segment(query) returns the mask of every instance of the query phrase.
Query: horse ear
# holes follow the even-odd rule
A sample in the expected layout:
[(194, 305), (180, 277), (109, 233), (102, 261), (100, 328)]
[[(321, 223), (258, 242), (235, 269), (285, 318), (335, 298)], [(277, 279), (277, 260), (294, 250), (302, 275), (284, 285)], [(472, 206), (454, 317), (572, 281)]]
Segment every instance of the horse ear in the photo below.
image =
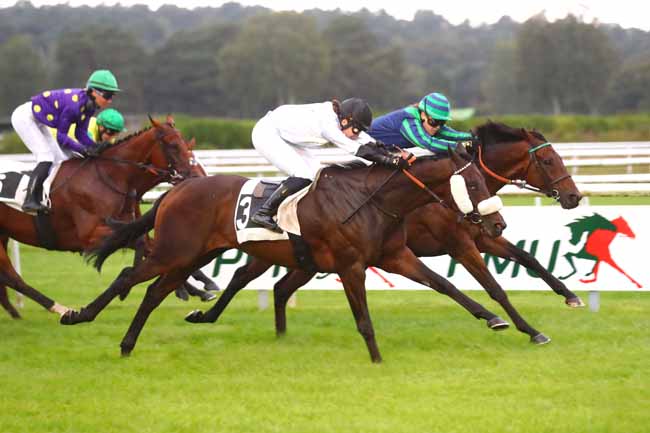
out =
[(194, 149), (196, 142), (195, 137), (194, 137), (188, 142), (188, 146), (190, 150)]
[(175, 126), (174, 121), (174, 120), (171, 114), (167, 114), (166, 122), (171, 126), (173, 127)]
[(160, 123), (154, 119), (152, 118), (150, 114), (147, 115), (149, 119), (152, 126), (157, 128), (160, 127)]

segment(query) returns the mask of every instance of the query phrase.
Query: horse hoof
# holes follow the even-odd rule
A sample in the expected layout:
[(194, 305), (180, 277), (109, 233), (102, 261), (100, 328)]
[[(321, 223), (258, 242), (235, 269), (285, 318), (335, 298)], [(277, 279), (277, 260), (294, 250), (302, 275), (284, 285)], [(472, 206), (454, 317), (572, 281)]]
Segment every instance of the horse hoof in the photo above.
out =
[(487, 322), (487, 326), (491, 329), (495, 331), (505, 330), (506, 329), (510, 326), (509, 323), (500, 318), (501, 317), (496, 316)]
[(184, 320), (190, 323), (199, 323), (203, 322), (202, 317), (203, 319), (203, 315), (202, 311), (198, 310), (193, 310), (193, 311), (186, 315)]
[(63, 325), (73, 325), (79, 323), (78, 318), (79, 314), (77, 311), (73, 310), (68, 310), (67, 312), (60, 316), (60, 324)]
[(530, 342), (537, 345), (542, 345), (547, 344), (551, 342), (550, 338), (541, 333), (540, 333), (535, 336), (530, 338)]
[(575, 296), (577, 297), (570, 298), (565, 300), (566, 305), (571, 308), (581, 308), (586, 306), (584, 302), (580, 299), (582, 298)]
[(122, 358), (126, 358), (130, 357), (130, 355), (133, 349), (131, 346), (131, 348), (125, 347), (121, 347), (121, 356)]
[(212, 293), (206, 292), (206, 294), (201, 297), (201, 301), (204, 302), (208, 302), (213, 300), (218, 297)]
[(216, 283), (212, 282), (207, 284), (206, 284), (203, 289), (206, 291), (219, 291), (221, 290), (219, 286)]

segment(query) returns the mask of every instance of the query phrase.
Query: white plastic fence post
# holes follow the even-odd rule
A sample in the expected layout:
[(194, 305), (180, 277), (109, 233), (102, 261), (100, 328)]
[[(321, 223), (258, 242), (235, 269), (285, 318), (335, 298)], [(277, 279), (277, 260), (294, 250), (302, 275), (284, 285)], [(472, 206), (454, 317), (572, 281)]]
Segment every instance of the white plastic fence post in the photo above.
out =
[[(19, 275), (21, 274), (20, 252), (19, 248), (19, 244), (16, 240), (11, 240), (12, 245), (11, 250), (12, 261), (14, 268)], [(24, 308), (24, 296), (20, 293), (16, 292), (16, 298), (17, 308)]]
[(535, 196), (534, 199), (535, 206), (541, 206), (542, 204), (542, 202), (541, 197), (537, 196)]
[(589, 291), (589, 302), (588, 300), (590, 310), (593, 312), (598, 312), (600, 308), (600, 292), (595, 290), (591, 291)]
[(264, 310), (268, 308), (269, 304), (269, 291), (267, 290), (258, 290), (258, 306), (260, 310)]

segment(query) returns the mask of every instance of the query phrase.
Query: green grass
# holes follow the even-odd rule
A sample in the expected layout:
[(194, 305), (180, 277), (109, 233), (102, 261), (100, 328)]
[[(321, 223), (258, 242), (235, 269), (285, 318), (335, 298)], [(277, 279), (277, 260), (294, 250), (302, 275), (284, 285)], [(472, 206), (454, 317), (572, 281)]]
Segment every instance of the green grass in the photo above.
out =
[[(197, 301), (184, 303), (170, 296), (150, 318), (131, 357), (120, 359), (118, 346), (144, 292), (139, 286), (125, 302), (116, 301), (93, 323), (68, 327), (58, 326), (56, 317), (27, 300), (22, 321), (13, 321), (0, 311), (0, 327), (3, 333), (0, 349), (0, 432), (175, 432), (481, 432), (650, 432), (650, 379), (647, 372), (650, 355), (650, 297), (648, 293), (602, 293), (600, 312), (568, 309), (552, 292), (509, 293), (511, 300), (531, 324), (554, 339), (549, 345), (538, 347), (529, 344), (526, 336), (512, 329), (499, 333), (492, 332), (447, 298), (432, 292), (368, 292), (369, 304), (384, 363), (371, 365), (363, 339), (359, 336), (342, 292), (300, 292), (297, 308), (289, 310), (287, 337), (275, 339), (272, 312), (257, 310), (257, 293), (245, 291), (239, 295), (217, 325), (189, 325), (181, 319), (190, 309), (207, 307)], [(122, 254), (110, 259), (100, 277), (77, 256), (23, 247), (22, 260), (25, 279), (62, 303), (78, 308), (104, 289), (130, 257)], [(469, 293), (497, 314), (503, 313), (485, 294)]]

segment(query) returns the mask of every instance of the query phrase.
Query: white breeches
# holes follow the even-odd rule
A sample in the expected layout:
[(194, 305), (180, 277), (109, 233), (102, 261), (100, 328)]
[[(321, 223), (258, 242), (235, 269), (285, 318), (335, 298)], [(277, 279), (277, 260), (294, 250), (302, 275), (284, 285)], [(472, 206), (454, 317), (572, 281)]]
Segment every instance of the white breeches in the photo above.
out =
[(317, 173), (321, 166), (320, 162), (308, 149), (295, 146), (289, 143), (282, 138), (267, 115), (258, 121), (252, 132), (252, 143), (256, 150), (265, 157), (276, 167), (289, 176), (299, 177), (314, 180)]
[(30, 101), (17, 107), (13, 112), (11, 118), (11, 123), (14, 129), (25, 145), (36, 157), (37, 162), (61, 162), (67, 160), (70, 156), (62, 150), (57, 141), (51, 133), (49, 128), (36, 120), (32, 113), (32, 103)]

